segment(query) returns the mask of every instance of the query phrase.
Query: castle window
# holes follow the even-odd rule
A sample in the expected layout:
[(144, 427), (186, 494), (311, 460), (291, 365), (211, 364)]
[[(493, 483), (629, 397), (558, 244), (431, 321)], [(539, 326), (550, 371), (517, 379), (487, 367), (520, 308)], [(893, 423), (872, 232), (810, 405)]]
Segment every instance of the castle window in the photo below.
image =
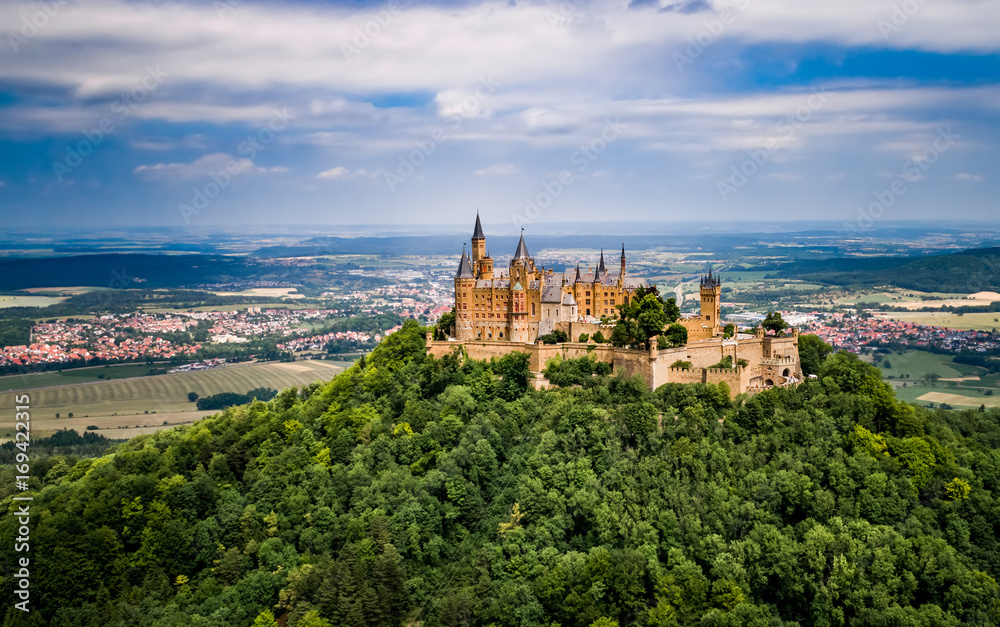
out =
[[(590, 305), (591, 302), (590, 299), (586, 299), (586, 300), (585, 304)], [(588, 316), (589, 314), (589, 309), (588, 311)]]
[(590, 296), (590, 291), (585, 291), (585, 296)]
[(531, 315), (534, 316), (536, 312), (535, 309), (535, 303), (533, 302), (531, 306)]
[(590, 308), (586, 309), (586, 315), (589, 316), (591, 315)]

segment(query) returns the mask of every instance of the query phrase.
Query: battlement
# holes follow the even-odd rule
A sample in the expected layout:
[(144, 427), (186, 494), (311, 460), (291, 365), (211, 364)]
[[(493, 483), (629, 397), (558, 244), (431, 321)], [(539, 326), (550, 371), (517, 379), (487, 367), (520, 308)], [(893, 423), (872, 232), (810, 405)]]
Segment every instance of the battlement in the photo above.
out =
[(760, 360), (761, 365), (770, 366), (793, 365), (798, 364), (798, 359), (791, 357), (773, 357), (771, 358), (765, 357)]

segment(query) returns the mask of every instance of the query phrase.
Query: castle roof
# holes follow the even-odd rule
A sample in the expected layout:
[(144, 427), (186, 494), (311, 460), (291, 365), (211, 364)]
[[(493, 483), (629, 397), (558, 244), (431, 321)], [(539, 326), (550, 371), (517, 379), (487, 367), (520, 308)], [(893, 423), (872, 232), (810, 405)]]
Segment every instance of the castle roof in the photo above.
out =
[(521, 236), (521, 237), (513, 258), (516, 259), (526, 259), (531, 258), (526, 247), (523, 236), (523, 230)]
[(476, 220), (473, 234), (471, 239), (485, 239), (480, 220), (478, 212), (477, 213)]
[(561, 281), (557, 282), (555, 282), (545, 284), (542, 289), (541, 300), (544, 303), (559, 303), (562, 295), (562, 288)]
[(599, 264), (598, 263), (597, 273), (602, 274), (607, 272), (603, 252), (603, 247), (601, 250)]
[(471, 267), (471, 264), (464, 247), (458, 271), (455, 276), (455, 278), (474, 278)]
[(524, 289), (521, 284), (520, 282), (517, 282), (512, 289), (512, 291), (524, 291)]
[(577, 305), (575, 299), (572, 294), (567, 293), (563, 297), (562, 301), (562, 305), (573, 306)]
[(717, 274), (713, 277), (712, 271), (710, 268), (707, 277), (703, 276), (701, 280), (701, 286), (706, 287), (713, 288), (721, 285), (721, 277)]

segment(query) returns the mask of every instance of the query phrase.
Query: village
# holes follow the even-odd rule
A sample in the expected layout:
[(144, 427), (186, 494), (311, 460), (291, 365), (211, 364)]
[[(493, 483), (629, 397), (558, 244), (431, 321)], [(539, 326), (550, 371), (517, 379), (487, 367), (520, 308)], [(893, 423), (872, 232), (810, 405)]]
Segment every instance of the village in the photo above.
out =
[(861, 354), (892, 345), (925, 350), (932, 350), (950, 354), (977, 353), (995, 353), (1000, 350), (1000, 334), (994, 332), (956, 329), (862, 315), (852, 312), (816, 312), (810, 315), (811, 321), (802, 324), (804, 332), (814, 333), (835, 348)]

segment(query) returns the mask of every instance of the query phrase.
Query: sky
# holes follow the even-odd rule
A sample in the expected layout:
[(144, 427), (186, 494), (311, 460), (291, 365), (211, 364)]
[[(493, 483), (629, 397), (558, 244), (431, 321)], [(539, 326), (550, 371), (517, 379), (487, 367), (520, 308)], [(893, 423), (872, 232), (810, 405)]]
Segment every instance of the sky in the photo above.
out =
[(0, 216), (8, 228), (169, 226), (191, 228), (258, 225), (463, 224), (480, 212), (486, 233), (557, 232), (560, 221), (605, 224), (630, 221), (711, 222), (825, 220), (862, 233), (883, 221), (946, 220), (964, 223), (996, 222), (1000, 151), (1000, 0), (729, 0), (341, 2), (329, 1), (5, 0), (0, 9)]

